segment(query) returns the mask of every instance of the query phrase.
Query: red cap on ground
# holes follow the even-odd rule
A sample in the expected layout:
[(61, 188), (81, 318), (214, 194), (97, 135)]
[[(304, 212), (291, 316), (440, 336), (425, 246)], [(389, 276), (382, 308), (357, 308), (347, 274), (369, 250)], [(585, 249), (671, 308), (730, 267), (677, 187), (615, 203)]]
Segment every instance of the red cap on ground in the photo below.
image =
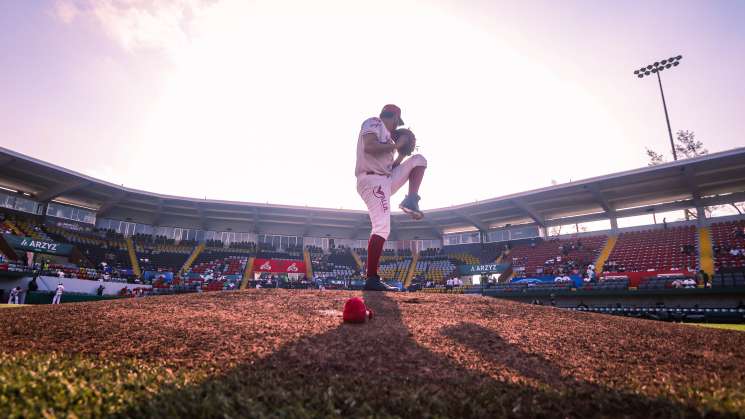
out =
[(359, 297), (354, 297), (347, 300), (345, 303), (343, 311), (343, 321), (351, 323), (363, 323), (367, 320), (373, 317), (372, 311), (367, 308), (363, 299)]
[(401, 117), (401, 109), (397, 106), (393, 104), (386, 104), (381, 111), (381, 116), (386, 112), (390, 112), (394, 114), (398, 117), (398, 124), (396, 125), (404, 125), (404, 121)]

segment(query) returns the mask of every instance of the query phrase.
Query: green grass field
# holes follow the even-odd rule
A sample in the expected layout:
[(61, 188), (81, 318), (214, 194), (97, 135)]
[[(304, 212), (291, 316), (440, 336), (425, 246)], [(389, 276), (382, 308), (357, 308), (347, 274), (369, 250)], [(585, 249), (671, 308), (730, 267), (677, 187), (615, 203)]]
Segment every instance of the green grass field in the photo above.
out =
[(727, 324), (705, 323), (690, 323), (691, 325), (700, 326), (711, 328), (720, 329), (740, 331), (745, 331), (745, 324)]

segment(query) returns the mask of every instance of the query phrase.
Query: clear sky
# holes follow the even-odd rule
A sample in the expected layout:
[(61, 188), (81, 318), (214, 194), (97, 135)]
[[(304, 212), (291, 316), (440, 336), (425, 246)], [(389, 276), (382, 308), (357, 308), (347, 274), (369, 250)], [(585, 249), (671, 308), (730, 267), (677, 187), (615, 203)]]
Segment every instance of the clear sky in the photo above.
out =
[(442, 207), (550, 185), (645, 166), (645, 145), (668, 152), (667, 134), (656, 78), (637, 80), (632, 70), (660, 59), (683, 54), (681, 66), (662, 74), (673, 130), (692, 129), (712, 152), (745, 145), (745, 1), (432, 1), (384, 0), (368, 1), (128, 0), (0, 1), (0, 145), (124, 186), (168, 194), (257, 202), (363, 209), (353, 175), (356, 140), (362, 120), (377, 114), (384, 103), (398, 103), (430, 164), (421, 191), (423, 208)]

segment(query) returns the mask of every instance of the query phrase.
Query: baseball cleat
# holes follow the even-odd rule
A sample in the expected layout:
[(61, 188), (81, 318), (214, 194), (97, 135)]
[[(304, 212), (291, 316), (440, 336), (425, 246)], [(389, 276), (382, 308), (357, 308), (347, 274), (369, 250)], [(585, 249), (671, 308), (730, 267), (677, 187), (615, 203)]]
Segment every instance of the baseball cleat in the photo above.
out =
[(416, 220), (422, 219), (424, 216), (423, 212), (419, 208), (418, 203), (421, 198), (417, 195), (407, 195), (401, 203), (399, 207), (402, 211), (409, 215)]
[(370, 291), (398, 291), (398, 288), (389, 285), (385, 283), (381, 280), (379, 276), (374, 276), (367, 278), (367, 279), (363, 290)]

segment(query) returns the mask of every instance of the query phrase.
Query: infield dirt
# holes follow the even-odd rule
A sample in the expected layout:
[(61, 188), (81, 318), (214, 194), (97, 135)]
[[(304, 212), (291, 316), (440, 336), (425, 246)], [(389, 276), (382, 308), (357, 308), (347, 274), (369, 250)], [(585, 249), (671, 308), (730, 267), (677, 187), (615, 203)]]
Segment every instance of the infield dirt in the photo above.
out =
[[(656, 417), (741, 416), (745, 411), (745, 333), (568, 311), (477, 296), (438, 294), (401, 294), (263, 289), (31, 307), (0, 311), (0, 350), (6, 354), (57, 354), (64, 357), (145, 362), (170, 373), (191, 377), (179, 385), (164, 385), (121, 407), (115, 414), (132, 417), (319, 416), (486, 417)], [(342, 324), (341, 311), (346, 298), (361, 295), (376, 312), (375, 319), (363, 325)]]

